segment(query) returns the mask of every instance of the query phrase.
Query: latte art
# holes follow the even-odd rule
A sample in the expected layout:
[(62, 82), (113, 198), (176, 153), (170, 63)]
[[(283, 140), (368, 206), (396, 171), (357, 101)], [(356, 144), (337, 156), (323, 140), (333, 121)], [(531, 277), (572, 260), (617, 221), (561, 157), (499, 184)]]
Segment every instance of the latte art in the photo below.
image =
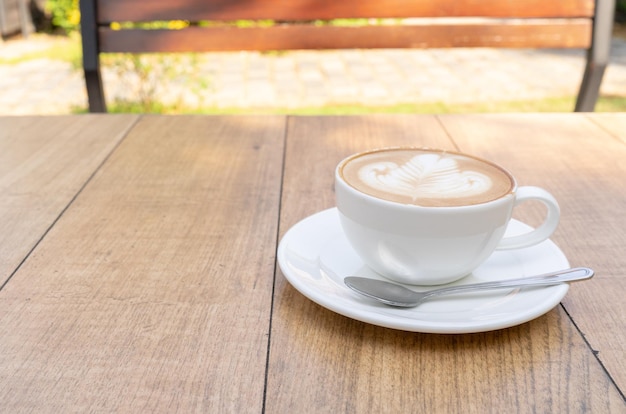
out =
[(405, 163), (400, 165), (393, 162), (385, 161), (368, 164), (360, 168), (358, 175), (364, 184), (378, 190), (411, 198), (414, 203), (417, 199), (429, 198), (455, 198), (476, 196), (487, 192), (492, 186), (492, 180), (487, 176), (476, 171), (461, 171), (456, 159), (438, 154), (423, 154), (415, 156)]
[(344, 161), (340, 167), (340, 174), (344, 181), (357, 190), (375, 197), (395, 202), (425, 206), (459, 206), (483, 203), (497, 199), (512, 192), (515, 184), (512, 177), (504, 170), (492, 163), (464, 154), (438, 150), (403, 148), (377, 150), (357, 155)]

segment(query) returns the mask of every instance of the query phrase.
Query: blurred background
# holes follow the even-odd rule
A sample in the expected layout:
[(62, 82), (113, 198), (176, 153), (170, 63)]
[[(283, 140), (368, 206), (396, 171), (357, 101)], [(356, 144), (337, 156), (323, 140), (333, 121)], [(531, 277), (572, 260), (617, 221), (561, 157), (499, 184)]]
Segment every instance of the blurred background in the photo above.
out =
[[(455, 49), (305, 51), (281, 52), (237, 52), (170, 54), (105, 54), (102, 59), (105, 90), (110, 112), (184, 113), (222, 114), (239, 113), (352, 114), (377, 112), (394, 113), (430, 113), (572, 111), (584, 66), (584, 51), (574, 50), (490, 49)], [(0, 0), (0, 115), (45, 114), (87, 113), (87, 101), (81, 64), (80, 17), (77, 0)], [(611, 61), (605, 74), (596, 111), (626, 111), (626, 0), (617, 0)], [(186, 24), (178, 21), (163, 22), (170, 28)]]

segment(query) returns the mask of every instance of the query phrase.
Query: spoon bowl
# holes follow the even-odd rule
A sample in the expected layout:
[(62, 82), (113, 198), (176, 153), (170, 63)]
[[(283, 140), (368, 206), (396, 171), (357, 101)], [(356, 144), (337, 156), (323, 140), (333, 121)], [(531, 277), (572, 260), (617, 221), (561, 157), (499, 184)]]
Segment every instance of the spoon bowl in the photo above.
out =
[(583, 267), (567, 269), (530, 277), (448, 287), (422, 292), (417, 292), (398, 284), (375, 279), (352, 276), (344, 278), (344, 283), (351, 289), (365, 296), (376, 300), (388, 305), (398, 307), (415, 307), (432, 298), (438, 296), (472, 291), (522, 287), (527, 286), (546, 286), (589, 279), (594, 276), (594, 270)]

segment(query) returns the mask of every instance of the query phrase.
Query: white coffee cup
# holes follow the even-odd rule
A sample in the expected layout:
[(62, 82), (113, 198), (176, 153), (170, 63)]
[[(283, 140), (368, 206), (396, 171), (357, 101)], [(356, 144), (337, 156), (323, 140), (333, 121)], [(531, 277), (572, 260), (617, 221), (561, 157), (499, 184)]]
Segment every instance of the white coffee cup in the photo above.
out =
[[(511, 249), (527, 247), (545, 241), (558, 226), (560, 214), (558, 203), (552, 195), (541, 188), (528, 186), (518, 187), (514, 177), (502, 167), (488, 161), (462, 153), (440, 150), (413, 148), (384, 148), (353, 155), (340, 162), (335, 171), (336, 201), (342, 227), (349, 242), (366, 265), (387, 278), (398, 282), (417, 285), (433, 285), (449, 283), (468, 275), (489, 257), (495, 249)], [(526, 234), (503, 238), (514, 207), (527, 200), (538, 200), (547, 207), (546, 217), (540, 226)]]

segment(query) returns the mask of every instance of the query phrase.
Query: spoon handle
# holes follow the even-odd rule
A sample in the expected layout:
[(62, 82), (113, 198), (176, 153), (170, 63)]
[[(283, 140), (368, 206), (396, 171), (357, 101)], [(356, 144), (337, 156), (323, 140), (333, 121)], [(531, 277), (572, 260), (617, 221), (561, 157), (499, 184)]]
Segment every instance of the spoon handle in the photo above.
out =
[(594, 274), (594, 270), (584, 267), (578, 267), (526, 278), (513, 279), (491, 282), (480, 283), (476, 284), (455, 286), (428, 291), (422, 293), (427, 297), (471, 291), (529, 286), (542, 286), (559, 284), (565, 282), (570, 282), (584, 280), (591, 278)]

